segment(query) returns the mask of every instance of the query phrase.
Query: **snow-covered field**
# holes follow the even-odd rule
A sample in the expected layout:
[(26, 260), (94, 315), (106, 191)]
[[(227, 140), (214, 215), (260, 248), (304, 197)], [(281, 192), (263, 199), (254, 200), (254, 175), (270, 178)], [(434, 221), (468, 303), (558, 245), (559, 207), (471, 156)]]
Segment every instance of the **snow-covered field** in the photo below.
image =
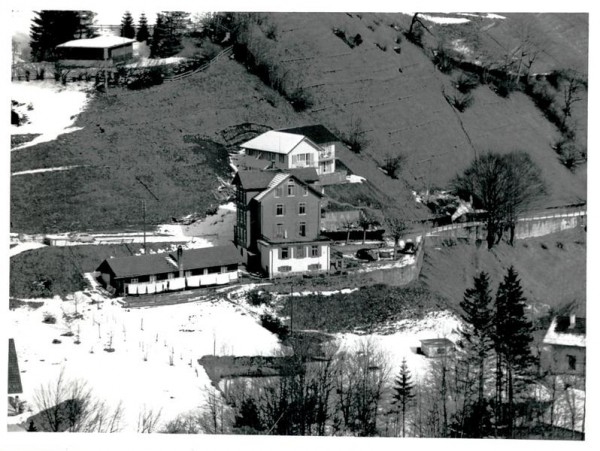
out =
[[(27, 114), (29, 122), (20, 126), (11, 125), (11, 134), (41, 134), (31, 141), (16, 147), (12, 150), (23, 149), (37, 144), (54, 140), (61, 134), (73, 132), (81, 129), (73, 126), (78, 114), (83, 111), (89, 99), (88, 92), (91, 88), (91, 83), (87, 82), (70, 83), (63, 85), (54, 81), (45, 80), (43, 81), (12, 81), (11, 86), (11, 99), (26, 105), (19, 107), (15, 107), (16, 112)], [(28, 104), (32, 106), (31, 110), (27, 109)]]
[[(115, 407), (121, 401), (125, 412), (122, 425), (126, 431), (136, 431), (138, 415), (145, 410), (161, 411), (161, 423), (171, 420), (179, 414), (200, 407), (210, 382), (203, 368), (196, 363), (204, 355), (271, 355), (282, 350), (276, 336), (260, 326), (247, 310), (222, 298), (147, 309), (124, 309), (113, 300), (104, 300), (101, 304), (91, 305), (89, 296), (77, 292), (76, 298), (87, 302), (79, 302), (78, 310), (85, 317), (72, 321), (69, 327), (63, 318), (63, 312), (74, 313), (75, 300), (62, 301), (57, 297), (47, 301), (38, 309), (21, 308), (8, 312), (9, 336), (15, 339), (24, 392), (21, 397), (33, 408), (33, 394), (40, 386), (56, 380), (63, 368), (65, 378), (86, 381), (93, 390), (94, 395)], [(7, 418), (10, 425), (24, 420), (33, 412), (27, 412), (20, 416)], [(42, 323), (45, 313), (50, 313), (56, 317), (56, 324)], [(111, 339), (114, 352), (105, 352)], [(76, 335), (70, 337), (60, 335), (70, 330)], [(90, 293), (95, 299), (103, 301), (101, 295)], [(61, 344), (52, 344), (53, 339), (61, 340)], [(78, 332), (81, 343), (75, 344)]]
[(390, 364), (391, 374), (395, 376), (399, 371), (403, 358), (406, 358), (407, 364), (413, 375), (417, 378), (424, 378), (433, 360), (415, 352), (420, 345), (420, 339), (447, 338), (456, 342), (459, 336), (460, 319), (448, 311), (431, 312), (423, 319), (418, 321), (412, 320), (403, 320), (389, 325), (393, 332), (388, 334), (377, 333), (373, 334), (336, 334), (340, 344), (340, 350), (352, 351), (359, 349), (360, 343), (367, 339), (386, 355)]

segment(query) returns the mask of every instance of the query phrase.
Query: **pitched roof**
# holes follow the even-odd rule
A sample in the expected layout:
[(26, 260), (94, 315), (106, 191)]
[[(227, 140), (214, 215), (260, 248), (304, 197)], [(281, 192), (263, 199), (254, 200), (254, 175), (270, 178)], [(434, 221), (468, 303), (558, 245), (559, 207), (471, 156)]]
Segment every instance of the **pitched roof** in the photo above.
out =
[(432, 339), (422, 339), (420, 340), (422, 344), (429, 345), (439, 345), (450, 346), (454, 346), (454, 343), (450, 340), (446, 338), (434, 338)]
[(117, 36), (99, 36), (94, 38), (78, 39), (73, 40), (57, 45), (57, 48), (71, 47), (84, 48), (108, 48), (115, 47), (136, 42), (135, 39), (131, 39)]
[(272, 165), (271, 161), (254, 157), (243, 154), (239, 154), (231, 156), (231, 160), (233, 165), (240, 169), (251, 170), (265, 170)]
[(301, 135), (286, 133), (279, 131), (268, 131), (242, 144), (240, 147), (282, 154), (287, 154), (293, 150), (305, 137)]
[(234, 178), (233, 183), (239, 185), (246, 190), (259, 190), (266, 189), (273, 178), (277, 173), (273, 171), (245, 170), (239, 170)]
[(570, 317), (560, 316), (554, 318), (543, 340), (543, 343), (548, 344), (565, 346), (586, 347), (585, 322), (585, 318), (575, 318), (575, 322), (574, 327), (570, 327), (571, 323)]
[(313, 167), (309, 168), (300, 168), (286, 169), (285, 172), (287, 172), (299, 179), (305, 183), (311, 183), (319, 181), (319, 176), (317, 172), (316, 168)]
[[(167, 273), (178, 271), (176, 251), (171, 253), (165, 253), (135, 256), (107, 259), (99, 266), (98, 271), (106, 264), (117, 278), (132, 277)], [(182, 265), (184, 270), (189, 270), (240, 263), (241, 259), (237, 250), (233, 245), (225, 245), (206, 248), (187, 250), (183, 250), (182, 257)]]
[(23, 392), (17, 356), (14, 341), (11, 337), (9, 340), (9, 347), (8, 370), (8, 394), (20, 394)]
[(266, 197), (267, 194), (272, 191), (286, 180), (292, 178), (299, 182), (299, 185), (307, 187), (307, 188), (320, 198), (324, 195), (312, 187), (295, 176), (289, 173), (280, 172), (272, 179), (267, 188), (260, 193), (255, 197), (251, 200), (259, 202)]
[(319, 124), (320, 125), (312, 125), (290, 128), (282, 129), (278, 131), (294, 134), (305, 136), (315, 143), (318, 144), (322, 144), (332, 142), (339, 141), (339, 139), (325, 127)]

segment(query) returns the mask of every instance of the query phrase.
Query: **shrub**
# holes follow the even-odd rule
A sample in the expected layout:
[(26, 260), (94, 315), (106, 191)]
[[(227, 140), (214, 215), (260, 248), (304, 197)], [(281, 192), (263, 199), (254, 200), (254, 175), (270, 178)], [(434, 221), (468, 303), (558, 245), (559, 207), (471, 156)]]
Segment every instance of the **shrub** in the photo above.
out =
[(247, 301), (250, 305), (255, 306), (266, 305), (270, 305), (271, 301), (272, 301), (272, 297), (271, 293), (264, 291), (255, 289), (251, 291), (247, 294)]
[(467, 94), (478, 86), (479, 82), (478, 76), (462, 73), (455, 81), (456, 88), (460, 93)]
[(55, 324), (56, 322), (56, 318), (53, 314), (48, 312), (44, 312), (43, 317), (43, 323), (50, 324)]
[(397, 178), (398, 173), (401, 168), (401, 165), (404, 160), (404, 155), (399, 155), (395, 156), (387, 155), (383, 168), (386, 171), (387, 175), (394, 179), (398, 179)]
[(260, 318), (262, 327), (277, 335), (281, 340), (285, 340), (289, 334), (289, 330), (288, 326), (284, 325), (280, 319), (270, 314), (267, 313), (260, 316)]
[(136, 90), (145, 89), (153, 86), (158, 85), (163, 83), (164, 77), (162, 69), (157, 67), (153, 67), (143, 71), (132, 81), (127, 84), (127, 88), (131, 90)]
[(458, 92), (451, 96), (446, 96), (447, 101), (457, 110), (460, 112), (463, 112), (473, 104), (474, 99), (471, 93), (463, 94)]
[(447, 74), (452, 72), (455, 66), (455, 63), (452, 56), (451, 52), (447, 48), (440, 44), (437, 49), (433, 52), (433, 56), (432, 60), (436, 67), (442, 72)]
[(301, 87), (297, 87), (290, 92), (284, 94), (284, 95), (290, 103), (296, 112), (300, 112), (304, 111), (312, 106), (312, 97), (308, 91)]
[(553, 147), (558, 155), (559, 160), (564, 166), (570, 170), (574, 169), (580, 164), (587, 160), (587, 152), (572, 139), (562, 137)]
[(407, 31), (405, 34), (407, 40), (420, 47), (423, 47), (423, 33), (424, 35), (423, 27), (418, 23), (414, 23), (416, 24), (412, 27), (412, 31)]
[(52, 344), (60, 344), (62, 343), (61, 340), (57, 339), (53, 339)]

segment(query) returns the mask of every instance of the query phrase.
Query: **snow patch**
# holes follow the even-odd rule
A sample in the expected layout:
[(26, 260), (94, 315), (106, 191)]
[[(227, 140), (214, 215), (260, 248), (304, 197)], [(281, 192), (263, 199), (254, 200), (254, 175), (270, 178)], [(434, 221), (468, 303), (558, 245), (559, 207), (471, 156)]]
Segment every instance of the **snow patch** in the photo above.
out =
[(34, 174), (48, 172), (63, 171), (68, 170), (79, 167), (82, 167), (78, 165), (74, 165), (72, 166), (67, 166), (48, 168), (29, 170), (17, 172), (12, 173), (11, 176), (23, 175), (30, 174)]
[(367, 178), (353, 174), (350, 175), (346, 176), (346, 180), (350, 183), (362, 183), (367, 180), (365, 179)]
[(13, 247), (9, 249), (9, 257), (12, 257), (21, 253), (27, 251), (47, 246), (42, 243), (36, 242), (22, 242), (24, 243), (20, 243)]
[(32, 104), (33, 109), (24, 111), (30, 121), (20, 126), (11, 125), (11, 134), (41, 134), (33, 140), (11, 149), (14, 151), (37, 145), (37, 144), (54, 140), (61, 134), (74, 132), (82, 128), (73, 126), (78, 114), (84, 110), (90, 98), (87, 93), (91, 88), (91, 83), (83, 82), (68, 83), (66, 86), (53, 81), (12, 81), (11, 86), (11, 98), (19, 103)]

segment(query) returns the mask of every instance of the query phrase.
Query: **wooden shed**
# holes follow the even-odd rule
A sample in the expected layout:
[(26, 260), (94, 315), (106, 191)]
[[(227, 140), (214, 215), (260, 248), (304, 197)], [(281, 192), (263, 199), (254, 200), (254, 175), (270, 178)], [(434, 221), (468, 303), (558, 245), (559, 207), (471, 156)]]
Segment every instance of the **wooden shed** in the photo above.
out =
[(445, 356), (451, 354), (455, 349), (455, 344), (450, 340), (446, 338), (436, 338), (432, 339), (425, 339), (421, 340), (421, 352), (426, 356), (431, 358)]

